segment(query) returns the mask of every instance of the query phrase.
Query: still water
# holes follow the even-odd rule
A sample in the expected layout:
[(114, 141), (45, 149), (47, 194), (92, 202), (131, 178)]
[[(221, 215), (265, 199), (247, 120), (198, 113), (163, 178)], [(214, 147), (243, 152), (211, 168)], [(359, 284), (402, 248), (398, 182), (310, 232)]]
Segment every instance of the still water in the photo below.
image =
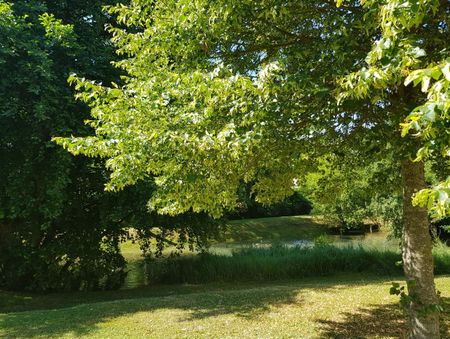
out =
[[(366, 248), (375, 248), (381, 250), (390, 250), (394, 251), (399, 250), (399, 239), (392, 239), (386, 232), (375, 232), (373, 233), (368, 233), (364, 235), (327, 235), (321, 240), (336, 246), (362, 246)], [(267, 241), (259, 241), (261, 242), (245, 243), (220, 243), (212, 245), (210, 249), (211, 253), (223, 255), (232, 255), (233, 252), (243, 248), (252, 247), (270, 247), (274, 243)], [(297, 240), (284, 241), (276, 243), (290, 247), (307, 247), (314, 246), (314, 240), (306, 239), (295, 239)]]

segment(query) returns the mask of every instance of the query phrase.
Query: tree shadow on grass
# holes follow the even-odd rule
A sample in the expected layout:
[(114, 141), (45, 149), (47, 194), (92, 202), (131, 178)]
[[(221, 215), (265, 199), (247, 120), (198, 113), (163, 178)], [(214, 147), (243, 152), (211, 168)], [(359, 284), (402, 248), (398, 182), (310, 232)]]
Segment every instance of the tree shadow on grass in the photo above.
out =
[[(355, 281), (355, 277), (332, 277), (319, 284), (316, 279), (295, 282), (291, 281), (265, 284), (251, 282), (234, 285), (225, 284), (221, 286), (181, 286), (141, 289), (130, 291), (116, 291), (115, 299), (111, 300), (114, 294), (107, 293), (109, 301), (102, 300), (106, 296), (98, 297), (94, 294), (89, 293), (90, 298), (82, 298), (79, 293), (70, 301), (70, 294), (65, 295), (67, 300), (63, 302), (60, 294), (51, 295), (48, 299), (44, 296), (29, 308), (22, 307), (14, 310), (13, 304), (9, 308), (9, 313), (0, 314), (0, 336), (16, 338), (32, 338), (36, 337), (57, 338), (64, 336), (77, 337), (93, 333), (106, 323), (120, 317), (133, 315), (140, 312), (176, 311), (165, 321), (169, 327), (171, 322), (184, 322), (213, 318), (222, 315), (230, 315), (251, 320), (275, 308), (285, 305), (298, 305), (304, 303), (299, 294), (302, 289), (318, 288), (322, 291), (337, 288), (346, 288), (367, 283), (367, 280)], [(46, 305), (47, 300), (51, 300), (51, 305)], [(57, 305), (58, 301), (65, 306)]]
[(405, 338), (406, 328), (404, 314), (399, 304), (389, 304), (380, 306), (376, 305), (372, 307), (359, 309), (355, 312), (347, 312), (342, 315), (346, 318), (342, 321), (335, 321), (323, 319), (318, 321), (322, 330), (322, 336), (325, 338), (332, 338), (339, 339), (347, 338), (360, 339), (373, 338), (377, 336), (382, 337), (401, 338)]
[[(344, 314), (345, 319), (342, 321), (332, 321), (324, 319), (318, 321), (322, 330), (321, 337), (339, 339), (343, 338), (362, 339), (366, 339), (378, 337), (397, 338), (407, 338), (407, 331), (406, 316), (399, 303), (394, 303), (385, 305), (373, 305), (372, 307), (359, 309), (355, 312), (348, 312)], [(443, 298), (444, 310), (441, 316), (441, 330), (442, 338), (450, 338), (450, 298)]]
[[(277, 286), (292, 286), (298, 285), (297, 289), (315, 287), (328, 288), (338, 286), (349, 286), (365, 284), (371, 282), (382, 282), (386, 281), (386, 277), (371, 276), (366, 274), (362, 275), (355, 274), (351, 275), (345, 274), (319, 278), (322, 282), (318, 285), (316, 277), (310, 277), (297, 281), (287, 280), (281, 281), (256, 282), (252, 281), (235, 283), (182, 284), (152, 285), (128, 289), (105, 291), (61, 292), (50, 293), (46, 294), (42, 293), (2, 291), (0, 289), (0, 313), (8, 313), (41, 310), (46, 310), (73, 307), (82, 304), (104, 302), (128, 299), (137, 299), (197, 293), (212, 292), (224, 290), (228, 291), (233, 290), (248, 290), (256, 288), (261, 288)], [(401, 277), (395, 277), (392, 279), (401, 279)]]
[(188, 321), (194, 319), (201, 319), (226, 314), (230, 314), (241, 317), (250, 318), (255, 317), (278, 305), (302, 302), (297, 298), (298, 288), (285, 286), (271, 287), (256, 288), (245, 290), (219, 291), (149, 298), (117, 300), (109, 302), (90, 304), (83, 304), (68, 308), (53, 310), (39, 310), (24, 312), (0, 314), (0, 336), (7, 334), (5, 338), (28, 338), (39, 337), (56, 338), (65, 335), (76, 337), (82, 336), (94, 332), (99, 325), (111, 319), (140, 312), (154, 312), (160, 310), (182, 310), (187, 311), (174, 321)]
[(245, 293), (220, 293), (210, 294), (207, 300), (202, 300), (201, 304), (195, 305), (190, 308), (191, 312), (184, 320), (202, 319), (210, 317), (214, 317), (226, 314), (233, 314), (239, 317), (251, 319), (269, 311), (271, 308), (288, 304), (300, 304), (303, 300), (298, 297), (299, 290), (295, 288), (285, 287), (272, 288), (268, 288), (250, 289), (245, 291)]

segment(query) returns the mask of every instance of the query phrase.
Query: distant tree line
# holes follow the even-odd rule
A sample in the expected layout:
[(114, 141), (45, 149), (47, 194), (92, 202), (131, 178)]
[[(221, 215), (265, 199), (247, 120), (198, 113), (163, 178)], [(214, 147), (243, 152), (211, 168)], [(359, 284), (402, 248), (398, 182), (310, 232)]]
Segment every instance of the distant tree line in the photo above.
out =
[(306, 198), (300, 192), (296, 191), (291, 195), (282, 201), (277, 203), (267, 205), (256, 201), (254, 196), (251, 192), (251, 186), (243, 184), (240, 189), (240, 193), (239, 195), (240, 199), (236, 209), (226, 214), (229, 219), (250, 218), (273, 217), (284, 216), (309, 215), (313, 207), (311, 201)]

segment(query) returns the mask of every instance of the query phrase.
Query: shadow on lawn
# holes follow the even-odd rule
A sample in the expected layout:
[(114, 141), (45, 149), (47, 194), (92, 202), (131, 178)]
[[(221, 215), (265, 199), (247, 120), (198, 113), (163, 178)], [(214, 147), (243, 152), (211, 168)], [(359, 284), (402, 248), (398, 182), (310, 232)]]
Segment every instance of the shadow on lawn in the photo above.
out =
[(405, 338), (406, 328), (405, 318), (400, 305), (396, 303), (380, 306), (375, 305), (373, 308), (365, 308), (357, 310), (357, 312), (349, 312), (342, 315), (346, 318), (342, 321), (333, 321), (324, 319), (319, 321), (322, 331), (323, 338), (333, 338), (337, 339), (350, 338), (359, 339), (372, 338), (376, 336), (398, 338)]
[[(26, 308), (23, 304), (20, 308), (9, 307), (9, 313), (0, 314), (0, 336), (19, 338), (31, 338), (35, 337), (58, 338), (65, 335), (77, 337), (89, 334), (112, 319), (141, 312), (156, 312), (161, 310), (186, 311), (175, 315), (175, 321), (186, 322), (195, 319), (202, 319), (228, 314), (249, 319), (259, 316), (274, 307), (292, 304), (300, 304), (304, 301), (298, 296), (301, 289), (319, 288), (323, 291), (328, 289), (341, 288), (350, 289), (355, 286), (367, 283), (366, 279), (356, 282), (348, 277), (333, 277), (334, 281), (321, 284), (313, 281), (304, 280), (298, 283), (293, 282), (272, 284), (239, 284), (238, 289), (231, 284), (220, 286), (177, 286), (84, 294), (58, 294), (41, 297)], [(323, 332), (323, 337), (340, 338), (367, 338), (370, 334), (379, 333), (385, 328), (389, 331), (393, 330), (394, 336), (397, 327), (401, 328), (402, 311), (393, 305), (385, 308), (362, 310), (360, 315), (348, 314), (343, 322), (320, 321), (320, 326)]]
[[(320, 337), (339, 339), (343, 338), (366, 339), (378, 337), (407, 338), (407, 332), (405, 315), (399, 303), (380, 306), (376, 305), (372, 307), (359, 309), (357, 312), (344, 314), (345, 319), (341, 321), (320, 320), (319, 322), (322, 332)], [(450, 298), (443, 298), (444, 307), (445, 311), (442, 313), (441, 322), (441, 330), (442, 338), (450, 338)]]
[(68, 308), (4, 314), (0, 316), (0, 327), (4, 332), (7, 338), (31, 338), (39, 336), (50, 338), (56, 338), (65, 335), (77, 337), (91, 333), (101, 324), (111, 319), (139, 312), (154, 312), (160, 310), (186, 310), (186, 317), (177, 321), (185, 321), (212, 317), (224, 314), (230, 314), (251, 319), (266, 311), (271, 307), (281, 305), (301, 302), (297, 296), (299, 288), (285, 286), (255, 288), (244, 290), (218, 290), (199, 294), (195, 293), (152, 298), (128, 299), (103, 303), (83, 304)]

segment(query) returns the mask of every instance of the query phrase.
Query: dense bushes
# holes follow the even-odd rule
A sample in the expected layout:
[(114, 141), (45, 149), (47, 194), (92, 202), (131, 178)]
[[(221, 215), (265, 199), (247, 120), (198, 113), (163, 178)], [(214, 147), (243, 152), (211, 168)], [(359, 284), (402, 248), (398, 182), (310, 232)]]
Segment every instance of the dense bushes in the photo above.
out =
[[(0, 247), (0, 287), (15, 290), (37, 290), (41, 291), (62, 290), (99, 290), (119, 288), (123, 283), (126, 273), (125, 261), (118, 250), (117, 244), (107, 241), (103, 242), (99, 239), (88, 234), (70, 234), (68, 239), (60, 239), (61, 243), (52, 242), (49, 246), (38, 248), (25, 247), (13, 243)], [(63, 244), (65, 249), (60, 249)]]
[(44, 290), (65, 289), (101, 289), (119, 287), (125, 274), (125, 264), (117, 245), (121, 234), (114, 202), (104, 191), (103, 183), (108, 174), (99, 160), (72, 157), (51, 142), (51, 136), (73, 132), (85, 134), (90, 132), (82, 122), (87, 116), (87, 106), (75, 101), (74, 92), (67, 83), (67, 77), (73, 71), (108, 83), (119, 78), (119, 72), (109, 65), (115, 54), (103, 26), (111, 19), (102, 13), (102, 6), (113, 2), (108, 0), (62, 2), (29, 0), (25, 1), (0, 2), (0, 145), (0, 267), (0, 288)]
[[(77, 180), (73, 180), (67, 187), (67, 195), (60, 213), (54, 216), (43, 225), (32, 219), (20, 218), (3, 219), (0, 225), (2, 232), (0, 239), (0, 287), (11, 289), (45, 290), (111, 289), (120, 287), (125, 277), (125, 261), (120, 253), (118, 245), (124, 234), (120, 217), (132, 207), (136, 215), (140, 215), (140, 209), (145, 206), (145, 200), (133, 190), (110, 195), (103, 192), (103, 175), (97, 168), (90, 168), (81, 163), (77, 169), (81, 175)], [(133, 205), (129, 200), (134, 199)]]
[[(359, 247), (338, 247), (326, 244), (317, 246), (301, 248), (297, 247), (275, 246), (268, 248), (250, 248), (236, 252), (231, 256), (205, 254), (194, 257), (186, 257), (174, 258), (153, 262), (149, 271), (149, 281), (153, 283), (191, 283), (226, 282), (259, 280), (263, 281), (310, 277), (328, 275), (336, 273), (366, 272), (385, 276), (402, 274), (400, 253), (392, 251), (381, 251)], [(442, 247), (435, 250), (435, 268), (437, 274), (450, 274), (450, 250)]]
[[(176, 244), (179, 249), (187, 245), (191, 248), (200, 249), (205, 247), (210, 237), (216, 235), (221, 223), (210, 218), (204, 214), (187, 213), (176, 217), (160, 216), (148, 213), (147, 202), (153, 190), (151, 181), (143, 181), (118, 193), (106, 193), (102, 192), (103, 180), (97, 177), (97, 170), (90, 174), (84, 173), (82, 187), (71, 187), (70, 191), (75, 192), (70, 198), (60, 217), (55, 219), (47, 229), (42, 229), (37, 232), (31, 232), (30, 225), (20, 221), (0, 224), (0, 288), (20, 290), (90, 290), (119, 288), (123, 284), (126, 274), (126, 263), (119, 250), (119, 242), (128, 236), (128, 229), (132, 226), (147, 255), (158, 254), (166, 244)], [(87, 195), (82, 188), (99, 193)], [(78, 185), (76, 181), (70, 185)], [(90, 184), (86, 181), (90, 177)]]

